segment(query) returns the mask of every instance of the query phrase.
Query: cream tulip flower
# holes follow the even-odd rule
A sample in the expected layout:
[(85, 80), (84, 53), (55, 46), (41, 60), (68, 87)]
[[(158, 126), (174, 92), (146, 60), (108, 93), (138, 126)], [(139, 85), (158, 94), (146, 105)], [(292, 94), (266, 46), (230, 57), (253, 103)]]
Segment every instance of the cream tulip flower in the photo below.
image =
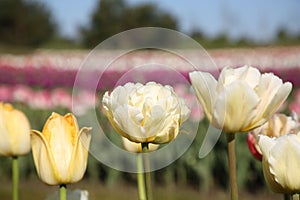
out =
[(215, 127), (222, 130), (226, 133), (228, 148), (228, 162), (231, 190), (231, 200), (238, 200), (238, 191), (236, 173), (235, 138), (235, 133), (240, 132), (245, 132), (250, 131), (264, 124), (276, 111), (288, 96), (292, 88), (292, 84), (288, 82), (283, 83), (281, 79), (271, 73), (262, 74), (255, 68), (247, 65), (236, 69), (226, 67), (222, 71), (217, 81), (211, 74), (197, 71), (191, 72), (189, 75), (192, 85), (210, 123)]
[(260, 135), (258, 143), (263, 155), (263, 162), (262, 160), (263, 167), (263, 171), (266, 182), (270, 189), (275, 192), (288, 194), (299, 193), (300, 191), (300, 177), (298, 172), (300, 168), (300, 132), (297, 134), (289, 134), (281, 136), (277, 138), (271, 138), (264, 135)]
[(271, 73), (267, 73), (261, 74), (257, 69), (250, 66), (244, 66), (236, 69), (230, 68), (224, 68), (221, 73), (218, 81), (210, 74), (208, 73), (196, 71), (189, 74), (192, 85), (203, 108), (209, 121), (218, 129), (222, 129), (227, 133), (247, 132), (264, 124), (276, 111), (286, 99), (291, 91), (292, 87), (292, 84), (288, 82), (283, 83), (281, 79)]
[(283, 135), (285, 135), (289, 133), (297, 133), (299, 130), (299, 125), (298, 121), (291, 116), (288, 116), (284, 114), (278, 113), (272, 116), (269, 121), (268, 121), (263, 125), (257, 128), (252, 131), (254, 135), (265, 135), (271, 137), (279, 137)]
[(276, 138), (290, 133), (294, 133), (296, 134), (299, 130), (299, 124), (297, 120), (290, 116), (288, 116), (284, 114), (277, 113), (272, 116), (271, 119), (261, 126), (249, 132), (247, 138), (248, 146), (251, 152), (254, 156), (260, 160), (262, 159), (262, 154), (260, 148), (259, 148), (257, 139), (258, 135), (265, 135), (270, 137), (274, 137)]
[(88, 156), (88, 151), (91, 138), (91, 133), (90, 135), (91, 128), (87, 128), (85, 127), (80, 130), (79, 129), (76, 118), (70, 113), (63, 116), (53, 112), (46, 122), (42, 131), (42, 132), (34, 130), (31, 131), (31, 136), (33, 157), (37, 172), (41, 180), (47, 184), (52, 185), (59, 185), (77, 182), (82, 178), (86, 169)]
[(140, 143), (157, 143), (157, 144), (169, 142), (178, 136), (180, 125), (189, 118), (190, 111), (183, 100), (177, 96), (170, 86), (163, 86), (160, 84), (154, 82), (150, 82), (145, 85), (138, 83), (128, 83), (123, 86), (119, 86), (112, 91), (111, 93), (107, 92), (104, 94), (102, 102), (104, 110), (110, 122), (115, 129), (121, 136), (125, 137), (133, 142)]
[(1, 102), (0, 103), (0, 155), (11, 157), (15, 157), (25, 155), (29, 153), (31, 148), (30, 141), (30, 125), (28, 120), (24, 113), (16, 109), (10, 104), (5, 104)]

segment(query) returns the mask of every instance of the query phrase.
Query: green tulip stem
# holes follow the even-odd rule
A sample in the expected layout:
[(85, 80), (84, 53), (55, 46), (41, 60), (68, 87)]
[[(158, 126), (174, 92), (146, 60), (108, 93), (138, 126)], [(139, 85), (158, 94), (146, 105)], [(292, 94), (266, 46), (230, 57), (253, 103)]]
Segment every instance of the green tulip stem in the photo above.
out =
[(235, 143), (235, 134), (231, 133), (227, 133), (226, 135), (227, 139), (228, 151), (228, 159), (229, 175), (230, 179), (231, 195), (231, 200), (238, 200), (238, 190), (236, 172), (236, 162)]
[(61, 184), (60, 187), (60, 200), (67, 200), (67, 189), (66, 184)]
[(13, 187), (13, 194), (12, 199), (14, 200), (18, 200), (18, 189), (19, 175), (18, 162), (18, 158), (17, 156), (13, 156), (12, 159), (12, 171)]
[(137, 157), (137, 169), (138, 171), (137, 176), (138, 188), (139, 196), (139, 200), (146, 200), (145, 183), (144, 175), (143, 172), (144, 168), (143, 163), (142, 154), (138, 154)]
[(149, 170), (150, 166), (149, 159), (147, 153), (149, 150), (149, 148), (148, 143), (142, 143), (142, 149), (144, 161), (144, 166), (145, 182), (146, 194), (147, 200), (151, 200), (152, 199), (152, 195), (151, 180), (151, 175)]

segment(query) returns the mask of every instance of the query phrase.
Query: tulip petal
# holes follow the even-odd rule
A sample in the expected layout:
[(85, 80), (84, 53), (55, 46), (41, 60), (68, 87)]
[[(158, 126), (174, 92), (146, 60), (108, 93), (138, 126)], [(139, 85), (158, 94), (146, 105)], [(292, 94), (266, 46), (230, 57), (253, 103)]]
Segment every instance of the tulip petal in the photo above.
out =
[(61, 180), (61, 178), (56, 168), (52, 153), (48, 144), (45, 137), (43, 136), (41, 132), (32, 129), (31, 134), (32, 151), (36, 169), (39, 176), (42, 181), (50, 185), (57, 185), (63, 183), (59, 180)]
[(166, 143), (172, 140), (177, 137), (177, 136), (179, 132), (179, 120), (177, 119), (173, 119), (172, 122), (169, 122), (167, 127), (166, 125), (165, 127), (159, 134), (158, 132), (155, 138), (152, 142), (152, 143), (157, 144), (161, 144)]
[[(53, 154), (53, 158), (62, 180), (66, 180), (68, 173), (68, 168), (70, 161), (72, 152), (77, 136), (77, 132), (76, 128), (72, 122), (70, 125), (69, 120), (73, 117), (67, 116), (64, 117), (56, 113), (52, 113), (52, 114), (48, 119), (44, 127), (42, 132), (44, 136), (48, 142), (50, 147)], [(67, 120), (65, 118), (65, 117), (69, 119)]]
[(300, 191), (300, 178), (296, 176), (297, 172), (300, 168), (300, 148), (299, 141), (296, 140), (298, 136), (293, 134), (288, 134), (290, 135), (285, 135), (277, 139), (275, 147), (271, 149), (271, 153), (268, 160), (270, 167), (270, 172), (274, 175), (276, 182), (280, 183), (281, 187), (288, 189), (290, 192), (297, 193)]
[(286, 100), (292, 89), (292, 84), (288, 82), (286, 83), (284, 83), (278, 90), (276, 94), (275, 94), (266, 108), (266, 109), (263, 116), (269, 115), (273, 115), (283, 102)]
[(258, 138), (258, 143), (259, 147), (262, 152), (263, 156), (262, 155), (263, 160), (262, 161), (262, 165), (263, 169), (264, 177), (268, 186), (272, 191), (276, 192), (280, 192), (284, 193), (284, 189), (275, 181), (274, 173), (270, 171), (270, 165), (268, 159), (269, 161), (271, 151), (276, 144), (276, 138), (271, 138), (265, 135), (259, 135)]
[(69, 113), (68, 113), (63, 117), (72, 129), (73, 130), (76, 132), (79, 132), (79, 127), (77, 121), (77, 120), (73, 114)]
[(179, 97), (180, 109), (180, 124), (181, 124), (187, 120), (188, 120), (189, 116), (190, 118), (191, 113), (191, 109), (185, 104), (184, 99), (180, 98)]
[(140, 110), (137, 108), (131, 106), (125, 105), (121, 105), (123, 106), (120, 106), (113, 111), (113, 118), (114, 116), (113, 122), (118, 128), (119, 129), (123, 131), (120, 133), (130, 134), (130, 135), (138, 137), (140, 135), (137, 133), (139, 129), (138, 130), (139, 125), (143, 119), (142, 115), (140, 115)]
[(259, 102), (259, 99), (256, 93), (243, 81), (236, 81), (224, 88), (222, 92), (219, 95), (215, 103), (214, 117), (212, 123), (215, 127), (223, 130), (228, 133), (233, 133), (247, 131), (251, 129), (252, 125), (252, 121), (255, 117), (256, 113), (254, 111)]
[(189, 75), (192, 85), (201, 104), (203, 108), (208, 119), (211, 121), (212, 117), (212, 112), (213, 108), (212, 107), (215, 101), (216, 95), (216, 90), (217, 82), (213, 76), (210, 73), (195, 71), (190, 73), (189, 74)]
[(7, 129), (10, 134), (13, 149), (12, 147), (11, 151), (12, 155), (19, 156), (24, 155), (30, 152), (30, 147), (31, 149), (30, 142), (30, 126), (29, 122), (27, 118), (22, 112), (17, 110), (14, 110), (10, 112), (8, 116)]
[(245, 65), (245, 66), (237, 68), (236, 69), (227, 67), (223, 68), (218, 80), (218, 84), (217, 88), (219, 89), (225, 85), (228, 85), (235, 81), (240, 81), (242, 80), (248, 83), (248, 84), (251, 88), (255, 88), (259, 83), (260, 77), (261, 75), (258, 69)]
[(83, 176), (85, 172), (87, 164), (88, 154), (89, 147), (91, 139), (91, 128), (83, 127), (80, 131), (78, 135), (76, 136), (77, 138), (72, 154), (68, 170), (68, 182), (72, 183), (75, 182), (79, 181)]
[(266, 74), (263, 74), (260, 82), (259, 87), (257, 90), (257, 94), (261, 97), (261, 101), (258, 106), (257, 111), (258, 113), (255, 119), (254, 118), (255, 123), (259, 126), (266, 122), (276, 111), (283, 102), (285, 101), (292, 89), (292, 84), (288, 82), (287, 82), (283, 84), (282, 80), (270, 73)]
[[(11, 156), (11, 152), (12, 140), (11, 141), (10, 135), (6, 127), (6, 122), (5, 124), (6, 116), (5, 111), (2, 109), (0, 109), (0, 128), (1, 132), (0, 147), (0, 154), (6, 156)], [(0, 102), (0, 106), (2, 107), (2, 105)]]
[(274, 192), (281, 193), (286, 193), (285, 189), (278, 183), (275, 181), (275, 177), (274, 176), (270, 171), (270, 166), (268, 160), (264, 157), (263, 156), (262, 165), (264, 177), (268, 187)]
[(0, 144), (0, 154), (6, 156), (21, 156), (29, 153), (31, 148), (30, 143), (30, 125), (28, 120), (24, 113), (18, 110), (14, 109), (12, 105), (8, 104), (4, 104), (0, 102), (0, 128), (1, 132), (0, 137), (1, 135)]
[(110, 123), (117, 132), (121, 135), (125, 137), (125, 135), (127, 135), (125, 131), (126, 130), (122, 130), (120, 125), (118, 121), (116, 120), (114, 115), (112, 115), (114, 114), (109, 111), (111, 110), (105, 110), (105, 113), (108, 118), (108, 119)]
[(263, 135), (259, 135), (258, 138), (258, 144), (263, 155), (263, 156), (268, 158), (271, 150), (274, 146), (276, 144), (275, 139), (276, 138), (271, 138), (267, 136)]

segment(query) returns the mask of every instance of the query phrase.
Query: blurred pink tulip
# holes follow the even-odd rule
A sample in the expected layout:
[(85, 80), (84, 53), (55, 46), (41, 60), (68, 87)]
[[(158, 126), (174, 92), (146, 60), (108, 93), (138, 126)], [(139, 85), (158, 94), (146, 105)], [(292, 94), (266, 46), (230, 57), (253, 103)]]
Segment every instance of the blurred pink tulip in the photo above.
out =
[(12, 89), (11, 87), (5, 85), (1, 85), (0, 88), (0, 101), (7, 102), (12, 102), (13, 98)]
[(54, 89), (56, 90), (51, 91), (51, 101), (53, 106), (56, 107), (61, 107), (71, 109), (72, 107), (72, 97), (70, 93), (64, 89), (60, 88), (58, 89)]
[(29, 102), (28, 100), (28, 105), (33, 108), (38, 109), (52, 109), (53, 107), (53, 102), (52, 104), (50, 93), (46, 90), (42, 90), (34, 93), (32, 97), (33, 97)]
[(27, 86), (21, 85), (16, 85), (13, 89), (12, 94), (13, 92), (13, 100), (17, 102), (26, 103), (30, 102), (31, 101), (33, 96), (33, 92), (31, 88)]

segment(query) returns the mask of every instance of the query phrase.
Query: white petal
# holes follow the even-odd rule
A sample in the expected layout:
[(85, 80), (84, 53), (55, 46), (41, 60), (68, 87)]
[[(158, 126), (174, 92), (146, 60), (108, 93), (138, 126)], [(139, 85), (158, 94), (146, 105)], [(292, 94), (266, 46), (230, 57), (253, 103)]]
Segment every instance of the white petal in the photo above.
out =
[(296, 192), (300, 192), (300, 176), (297, 172), (300, 168), (300, 143), (296, 141), (297, 135), (290, 134), (281, 137), (277, 139), (276, 144), (271, 150), (271, 154), (268, 160), (270, 165), (270, 170), (273, 175), (274, 173), (275, 180), (284, 188), (290, 191)]
[(243, 81), (236, 81), (231, 84), (224, 88), (224, 89), (219, 95), (217, 99), (215, 104), (214, 117), (212, 123), (215, 127), (223, 130), (228, 133), (233, 133), (247, 131), (252, 127), (252, 121), (256, 114), (255, 109), (259, 102), (259, 99), (255, 92)]
[(276, 138), (271, 138), (267, 136), (263, 135), (259, 135), (258, 138), (258, 144), (262, 152), (263, 156), (267, 158), (268, 160), (270, 152), (274, 145), (276, 144), (275, 139)]
[(274, 95), (269, 104), (266, 108), (264, 115), (265, 116), (266, 116), (268, 112), (270, 116), (271, 115), (274, 113), (275, 113), (282, 103), (286, 100), (292, 89), (292, 84), (288, 82), (286, 83), (285, 83), (281, 86), (279, 88), (276, 94)]
[(263, 74), (260, 81), (259, 86), (257, 89), (257, 93), (260, 97), (261, 101), (258, 108), (258, 112), (261, 113), (256, 117), (259, 118), (266, 116), (270, 113), (269, 115), (271, 115), (277, 110), (280, 105), (287, 97), (291, 91), (292, 87), (291, 83), (287, 82), (283, 84), (281, 79), (274, 75), (270, 73), (266, 74)]
[(119, 107), (114, 111), (113, 116), (113, 121), (114, 125), (118, 127), (120, 131), (117, 132), (122, 135), (122, 136), (132, 140), (132, 141), (139, 142), (145, 142), (146, 138), (145, 131), (141, 125), (142, 125), (143, 116), (138, 108), (126, 105)]
[(225, 85), (231, 84), (233, 82), (238, 80), (242, 80), (246, 82), (251, 88), (255, 88), (259, 83), (260, 77), (261, 75), (258, 69), (254, 68), (250, 66), (245, 65), (245, 66), (233, 69), (234, 68), (224, 68), (221, 73), (220, 76), (219, 80), (220, 84)]
[(215, 101), (216, 95), (216, 90), (217, 82), (213, 76), (209, 73), (201, 72), (194, 71), (189, 74), (190, 79), (193, 87), (200, 102), (206, 114), (207, 118), (211, 121), (213, 108), (212, 107)]

